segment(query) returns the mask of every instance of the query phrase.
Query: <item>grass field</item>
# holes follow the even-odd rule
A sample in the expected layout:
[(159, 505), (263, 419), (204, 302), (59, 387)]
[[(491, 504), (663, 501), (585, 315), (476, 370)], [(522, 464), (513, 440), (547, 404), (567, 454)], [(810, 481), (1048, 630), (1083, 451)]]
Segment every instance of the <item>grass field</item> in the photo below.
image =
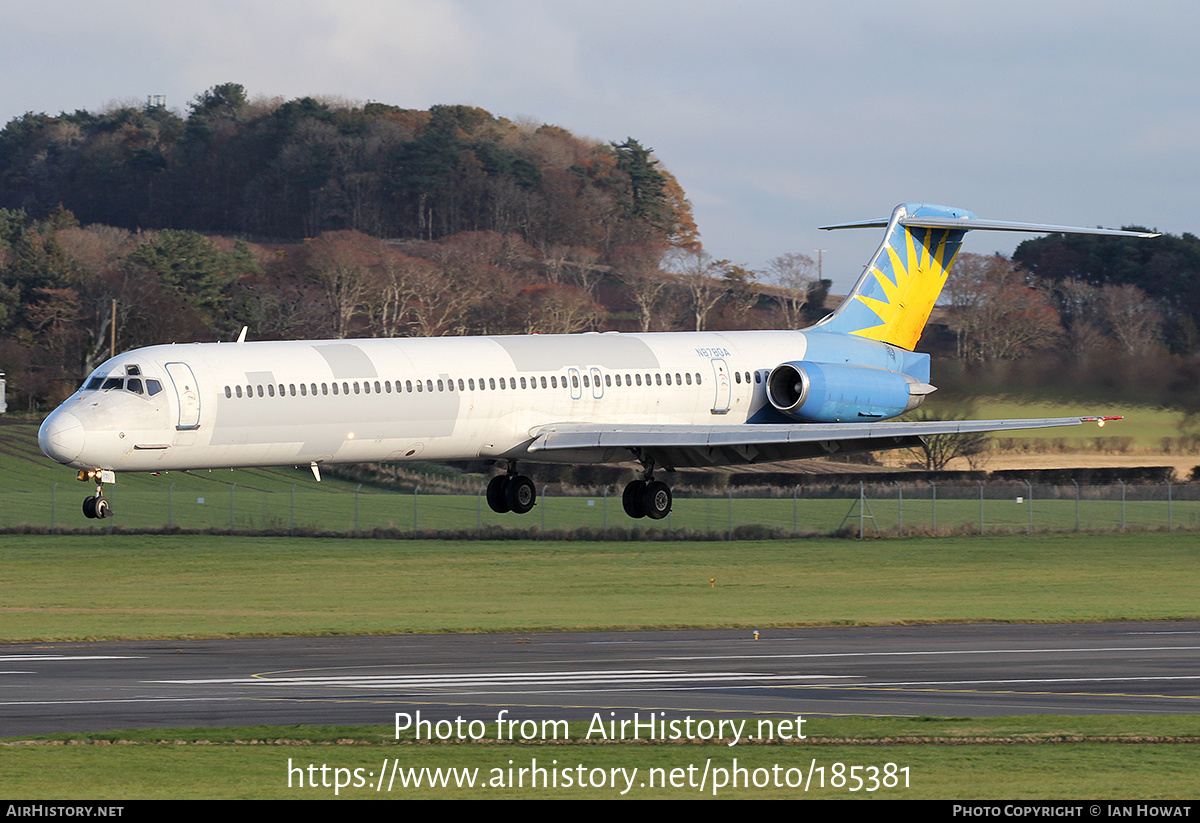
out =
[(0, 587), (4, 592), (0, 641), (342, 633), (618, 629), (666, 627), (743, 627), (955, 621), (1087, 621), (1197, 617), (1196, 572), (1200, 549), (1188, 534), (1148, 533), (856, 541), (830, 539), (721, 542), (629, 542), (356, 540), (167, 535), (64, 536), (0, 535)]
[[(747, 627), (959, 621), (1077, 621), (1200, 617), (1196, 572), (1200, 549), (1187, 534), (1160, 532), (845, 540), (567, 542), (529, 539), (493, 541), (315, 539), (210, 535), (116, 533), (87, 535), (0, 535), (0, 641), (305, 634), (677, 627)], [(547, 764), (609, 769), (733, 769), (733, 758), (752, 775), (783, 774), (784, 781), (823, 767), (824, 788), (722, 788), (715, 796), (754, 798), (1184, 798), (1200, 796), (1195, 717), (834, 719), (808, 727), (815, 740), (783, 746), (475, 745), (398, 746), (385, 743), (389, 729), (312, 728), (157, 731), (71, 736), (86, 745), (0, 744), (0, 785), (11, 798), (330, 798), (333, 788), (288, 788), (288, 763), (378, 773), (397, 760), (406, 768), (478, 768), (485, 780), (501, 778), (507, 787), (391, 790), (389, 797), (619, 797), (614, 788), (509, 789), (508, 769)], [(412, 529), (412, 495), (355, 493), (355, 485), (326, 480), (318, 495), (307, 472), (284, 470), (125, 477), (113, 493), (119, 516), (101, 527), (133, 528), (143, 517), (194, 528), (241, 528), (289, 528), (294, 484), (303, 527), (348, 533), (357, 527)], [(50, 516), (52, 488), (56, 524), (76, 528), (82, 487), (38, 453), (29, 428), (19, 437), (0, 425), (0, 529)], [(681, 498), (675, 516), (653, 528), (744, 532), (750, 522), (769, 521), (785, 532), (793, 525), (791, 499), (732, 501)], [(1014, 494), (984, 502), (984, 527), (1022, 532), (1032, 511), (1035, 528), (1073, 531), (1076, 502), (1035, 491), (1032, 508)], [(902, 499), (906, 532), (949, 528), (972, 532), (979, 524), (979, 499), (942, 489), (935, 511), (931, 499)], [(462, 495), (419, 498), (417, 529), (511, 525)], [(544, 500), (549, 528), (603, 528), (603, 500), (595, 497)], [(833, 784), (835, 766), (881, 767), (908, 767), (909, 786), (854, 792)], [(848, 512), (850, 500), (801, 500), (800, 530), (834, 528)], [(1084, 498), (1080, 504), (1081, 527), (1111, 530), (1120, 524), (1120, 500)], [(1164, 499), (1129, 499), (1122, 509), (1130, 527), (1161, 527), (1167, 515)], [(870, 501), (876, 524), (888, 531), (899, 525), (901, 501), (881, 494)], [(634, 787), (626, 797), (711, 797), (685, 780), (681, 788)], [(1196, 502), (1176, 499), (1171, 514), (1175, 527), (1197, 522)], [(610, 524), (626, 525), (614, 499), (608, 500)], [(374, 790), (358, 786), (340, 797), (380, 797)]]
[[(492, 742), (412, 745), (412, 740), (395, 741), (391, 727), (317, 727), (163, 730), (48, 736), (41, 745), (0, 745), (0, 781), (10, 799), (247, 798), (293, 799), (372, 798), (627, 798), (1002, 799), (1193, 798), (1200, 794), (1200, 772), (1195, 768), (1200, 722), (1197, 717), (1014, 718), (815, 718), (805, 722), (806, 739), (767, 745), (599, 743), (585, 740), (585, 726), (571, 728), (570, 741), (509, 745)], [(530, 786), (533, 767), (538, 767), (558, 784)], [(430, 788), (431, 779), (440, 773), (450, 785)]]

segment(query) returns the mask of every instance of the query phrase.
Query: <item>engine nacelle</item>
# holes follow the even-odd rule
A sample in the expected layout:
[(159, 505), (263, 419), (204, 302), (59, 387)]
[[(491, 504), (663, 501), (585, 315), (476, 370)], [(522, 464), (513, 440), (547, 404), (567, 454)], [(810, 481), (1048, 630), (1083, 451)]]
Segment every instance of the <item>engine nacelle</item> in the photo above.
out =
[(781, 364), (773, 369), (767, 379), (767, 397), (774, 408), (786, 415), (807, 422), (857, 422), (873, 419), (888, 419), (917, 408), (934, 387), (901, 372), (862, 366), (795, 361)]

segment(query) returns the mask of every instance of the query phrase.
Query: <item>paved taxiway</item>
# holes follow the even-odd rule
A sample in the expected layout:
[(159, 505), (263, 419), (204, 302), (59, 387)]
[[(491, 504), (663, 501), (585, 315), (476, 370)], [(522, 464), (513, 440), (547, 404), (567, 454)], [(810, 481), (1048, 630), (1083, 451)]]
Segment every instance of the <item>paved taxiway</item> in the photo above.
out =
[(538, 634), (281, 638), (193, 641), (14, 644), (0, 646), (0, 736), (145, 727), (322, 724), (391, 724), (396, 712), (422, 711), (422, 717), (492, 721), (503, 708), (515, 719), (591, 719), (593, 712), (662, 711), (715, 718), (726, 715), (896, 715), (985, 716), (1046, 713), (1061, 714), (1200, 713), (1200, 621), (1054, 625), (980, 625), (766, 630), (756, 642), (751, 631), (677, 631)]

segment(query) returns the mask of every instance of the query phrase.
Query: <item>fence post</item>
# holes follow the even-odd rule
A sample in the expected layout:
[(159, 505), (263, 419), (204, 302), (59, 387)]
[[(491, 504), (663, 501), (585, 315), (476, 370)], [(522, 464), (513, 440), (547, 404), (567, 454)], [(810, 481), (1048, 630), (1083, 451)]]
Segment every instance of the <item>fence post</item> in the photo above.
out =
[(1078, 482), (1073, 477), (1072, 480), (1075, 486), (1075, 531), (1077, 534), (1080, 530), (1080, 518), (1079, 514), (1080, 500), (1080, 490)]
[(982, 481), (977, 481), (979, 488), (979, 533), (982, 537), (984, 534), (984, 489)]
[(1121, 498), (1121, 532), (1125, 532), (1126, 528), (1126, 485), (1123, 480), (1118, 479), (1118, 481), (1121, 485), (1121, 489), (1122, 493)]
[(1028, 504), (1029, 520), (1028, 533), (1033, 534), (1033, 495), (1031, 481), (1025, 480), (1028, 491)]
[(607, 507), (609, 486), (607, 484), (604, 486), (603, 497), (603, 540), (607, 541)]
[(860, 525), (859, 540), (864, 540), (865, 522), (865, 501), (864, 482), (860, 480), (860, 499), (859, 504), (860, 514)]
[(732, 541), (733, 524), (732, 523), (732, 486), (727, 486), (728, 494), (728, 529), (727, 540)]
[(1168, 498), (1167, 507), (1168, 532), (1171, 532), (1173, 524), (1172, 519), (1172, 485), (1170, 480), (1168, 477), (1167, 481)]

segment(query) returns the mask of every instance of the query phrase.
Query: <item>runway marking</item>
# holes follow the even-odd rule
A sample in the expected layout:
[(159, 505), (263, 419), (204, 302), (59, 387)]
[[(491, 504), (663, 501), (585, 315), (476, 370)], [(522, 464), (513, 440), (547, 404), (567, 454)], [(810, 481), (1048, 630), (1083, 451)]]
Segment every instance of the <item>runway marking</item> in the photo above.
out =
[(505, 673), (466, 673), (462, 674), (331, 676), (309, 677), (260, 677), (209, 679), (143, 681), (162, 684), (187, 685), (319, 686), (349, 688), (437, 688), (501, 686), (574, 685), (678, 682), (683, 681), (789, 681), (854, 679), (849, 675), (807, 674), (772, 675), (743, 672), (724, 672), (706, 673), (646, 670), (614, 671)]
[(128, 655), (124, 656), (82, 655), (75, 656), (67, 655), (9, 655), (0, 657), (0, 662), (30, 662), (55, 661), (113, 660), (144, 659), (144, 656), (136, 656)]
[(1196, 651), (1200, 650), (1200, 646), (1155, 647), (1107, 647), (1085, 648), (1018, 649), (944, 650), (884, 652), (865, 652), (773, 654), (679, 656), (662, 657), (661, 660), (778, 659), (811, 659), (834, 658), (876, 657), (931, 656), (971, 655), (988, 654), (1054, 654), (1077, 653), (1116, 652)]

